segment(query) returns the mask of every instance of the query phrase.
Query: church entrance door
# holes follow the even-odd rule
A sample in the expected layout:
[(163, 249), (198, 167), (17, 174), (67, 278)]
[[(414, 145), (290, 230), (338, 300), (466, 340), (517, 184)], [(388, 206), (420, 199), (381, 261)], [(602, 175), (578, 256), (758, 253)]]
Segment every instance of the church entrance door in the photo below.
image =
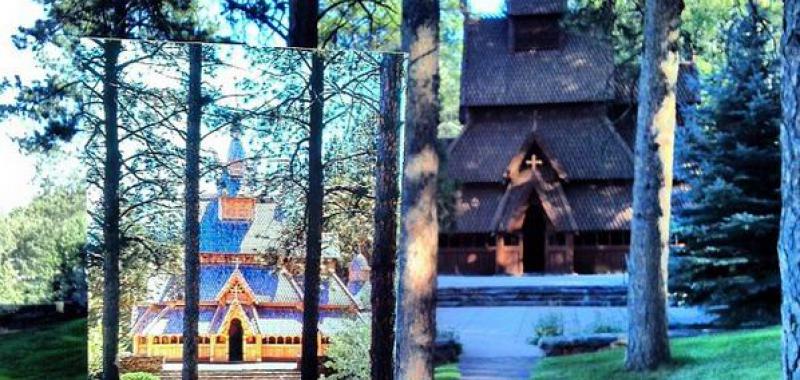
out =
[(229, 351), (229, 362), (239, 362), (243, 360), (243, 331), (241, 321), (238, 319), (232, 319), (230, 323), (229, 332)]
[(545, 241), (546, 223), (544, 211), (534, 196), (530, 201), (530, 205), (527, 210), (523, 227), (523, 270), (527, 273), (541, 273), (545, 272)]

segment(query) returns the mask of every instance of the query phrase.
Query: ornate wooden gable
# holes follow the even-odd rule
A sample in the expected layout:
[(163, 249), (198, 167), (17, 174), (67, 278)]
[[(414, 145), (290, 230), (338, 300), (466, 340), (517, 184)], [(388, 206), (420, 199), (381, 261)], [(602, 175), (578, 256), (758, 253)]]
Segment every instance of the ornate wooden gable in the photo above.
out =
[(226, 303), (235, 303), (251, 304), (256, 301), (256, 297), (255, 293), (248, 284), (241, 272), (237, 267), (228, 279), (225, 284), (221, 289), (216, 298), (219, 302)]

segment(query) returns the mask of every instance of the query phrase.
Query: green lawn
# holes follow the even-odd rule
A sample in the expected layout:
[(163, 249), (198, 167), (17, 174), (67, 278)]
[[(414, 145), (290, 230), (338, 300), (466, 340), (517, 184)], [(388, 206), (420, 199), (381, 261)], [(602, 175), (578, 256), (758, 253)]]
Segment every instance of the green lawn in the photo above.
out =
[(77, 379), (85, 380), (87, 376), (86, 327), (86, 320), (77, 320), (65, 323), (42, 327), (26, 331), (0, 335), (0, 380), (49, 379), (62, 379), (66, 380)]
[(440, 366), (435, 368), (434, 379), (437, 380), (460, 380), (461, 378), (459, 370), (456, 363), (448, 364)]
[(769, 328), (744, 332), (726, 333), (673, 340), (671, 345), (674, 362), (656, 372), (646, 375), (626, 373), (623, 368), (624, 349), (615, 349), (589, 354), (546, 358), (537, 364), (533, 371), (533, 379), (543, 379), (652, 380), (687, 380), (691, 379), (720, 380), (744, 379), (751, 380), (780, 378), (780, 328)]

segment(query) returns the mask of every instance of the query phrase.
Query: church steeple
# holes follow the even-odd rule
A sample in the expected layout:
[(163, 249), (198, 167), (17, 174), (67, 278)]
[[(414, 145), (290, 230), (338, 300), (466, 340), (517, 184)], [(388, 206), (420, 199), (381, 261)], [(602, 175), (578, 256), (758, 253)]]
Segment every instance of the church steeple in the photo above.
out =
[(508, 16), (510, 24), (509, 33), (509, 44), (512, 51), (521, 52), (556, 49), (561, 46), (563, 33), (559, 24), (562, 16), (567, 11), (567, 0), (507, 0)]
[(228, 148), (228, 152), (226, 166), (223, 176), (222, 190), (229, 196), (236, 196), (240, 191), (244, 174), (246, 169), (244, 161), (245, 155), (245, 151), (241, 139), (241, 128), (236, 124), (231, 130), (231, 140)]

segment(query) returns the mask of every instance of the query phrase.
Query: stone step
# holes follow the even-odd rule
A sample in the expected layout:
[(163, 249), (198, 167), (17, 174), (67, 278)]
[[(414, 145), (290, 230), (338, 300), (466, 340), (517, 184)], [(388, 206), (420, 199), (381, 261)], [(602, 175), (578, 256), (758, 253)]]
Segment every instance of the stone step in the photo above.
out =
[[(252, 380), (256, 379), (271, 380), (297, 380), (301, 379), (299, 371), (293, 370), (209, 370), (207, 371), (200, 371), (199, 376), (199, 380)], [(159, 377), (163, 380), (181, 379), (181, 373), (178, 371), (162, 371)]]
[(496, 306), (603, 306), (607, 307), (618, 306), (626, 306), (627, 288), (623, 286), (527, 286), (525, 287), (481, 287), (459, 288), (441, 288), (437, 290), (438, 307)]

